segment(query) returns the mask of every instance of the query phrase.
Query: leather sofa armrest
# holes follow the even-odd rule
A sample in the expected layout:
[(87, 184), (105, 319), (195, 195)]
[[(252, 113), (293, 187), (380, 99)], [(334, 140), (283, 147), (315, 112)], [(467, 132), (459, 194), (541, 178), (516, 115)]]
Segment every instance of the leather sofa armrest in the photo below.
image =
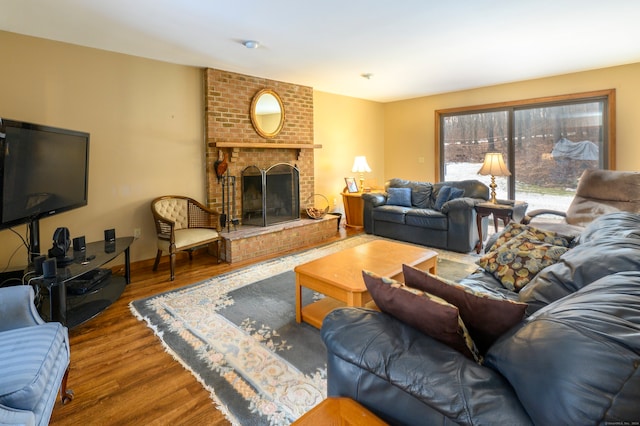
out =
[(478, 202), (482, 202), (485, 200), (474, 199), (476, 198), (461, 197), (463, 198), (458, 198), (445, 202), (442, 207), (441, 210), (442, 213), (447, 214), (453, 210), (473, 210), (475, 206)]
[(21, 285), (3, 288), (0, 288), (0, 331), (4, 331), (46, 323), (38, 313), (34, 303), (34, 293), (32, 287), (27, 285)]
[(362, 195), (362, 199), (363, 199), (365, 203), (370, 202), (372, 207), (378, 207), (378, 206), (386, 204), (386, 201), (387, 197), (386, 193), (363, 193)]
[[(484, 200), (475, 198), (463, 197), (447, 201), (442, 207), (441, 212), (447, 215), (448, 223), (447, 237), (448, 239), (447, 248), (459, 252), (469, 252), (474, 248), (479, 239), (477, 228), (475, 206), (478, 202), (483, 202)], [(485, 233), (488, 221), (484, 220), (482, 226)]]
[(455, 350), (382, 312), (360, 308), (339, 308), (326, 315), (321, 331), (321, 335), (328, 352), (328, 396), (345, 396), (356, 400), (385, 420), (393, 424), (449, 424), (449, 420), (461, 424), (495, 424), (530, 425), (531, 421), (508, 382), (495, 370), (479, 365)]
[(373, 212), (374, 208), (382, 205), (386, 204), (387, 194), (385, 193), (363, 193), (361, 197), (362, 197), (363, 201), (363, 221), (364, 231), (368, 234), (374, 234), (374, 229)]

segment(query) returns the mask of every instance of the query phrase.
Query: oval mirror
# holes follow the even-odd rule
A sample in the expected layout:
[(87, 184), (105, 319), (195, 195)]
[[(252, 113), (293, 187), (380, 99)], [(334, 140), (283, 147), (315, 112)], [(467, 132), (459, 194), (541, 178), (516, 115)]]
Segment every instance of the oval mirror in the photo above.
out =
[(252, 123), (257, 133), (266, 138), (273, 138), (279, 133), (283, 126), (285, 118), (285, 113), (282, 101), (276, 92), (270, 89), (263, 89), (258, 92), (252, 100), (250, 114)]

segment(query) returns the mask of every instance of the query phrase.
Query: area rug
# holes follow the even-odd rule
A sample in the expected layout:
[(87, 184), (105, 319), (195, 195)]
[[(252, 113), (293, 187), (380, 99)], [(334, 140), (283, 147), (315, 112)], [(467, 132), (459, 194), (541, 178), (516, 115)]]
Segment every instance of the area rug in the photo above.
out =
[[(258, 264), (173, 291), (132, 302), (130, 306), (134, 315), (148, 324), (160, 339), (166, 350), (199, 380), (210, 393), (212, 399), (232, 424), (240, 425), (288, 425), (326, 397), (326, 350), (317, 329), (306, 324), (298, 324), (295, 320), (295, 266), (379, 238), (368, 235), (361, 235), (324, 246)], [(472, 257), (439, 250), (439, 275), (457, 280), (473, 272), (475, 266), (469, 261)], [(303, 288), (303, 305), (321, 296)], [(462, 257), (468, 263), (459, 263)]]

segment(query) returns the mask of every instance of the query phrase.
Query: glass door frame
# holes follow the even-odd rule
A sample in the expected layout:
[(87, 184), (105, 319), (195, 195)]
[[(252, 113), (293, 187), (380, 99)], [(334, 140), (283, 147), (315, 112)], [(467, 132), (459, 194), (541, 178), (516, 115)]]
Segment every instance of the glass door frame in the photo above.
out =
[[(435, 176), (437, 182), (441, 181), (444, 175), (444, 134), (442, 130), (444, 118), (457, 115), (502, 111), (508, 112), (508, 145), (509, 153), (507, 160), (509, 169), (514, 171), (515, 163), (515, 144), (514, 140), (515, 130), (515, 111), (534, 108), (540, 108), (598, 101), (604, 101), (603, 116), (603, 124), (604, 128), (603, 139), (602, 168), (615, 170), (615, 89), (597, 91), (513, 101), (490, 104), (435, 110), (435, 151), (436, 165)], [(513, 199), (515, 195), (515, 179), (512, 175), (508, 180), (509, 199)]]

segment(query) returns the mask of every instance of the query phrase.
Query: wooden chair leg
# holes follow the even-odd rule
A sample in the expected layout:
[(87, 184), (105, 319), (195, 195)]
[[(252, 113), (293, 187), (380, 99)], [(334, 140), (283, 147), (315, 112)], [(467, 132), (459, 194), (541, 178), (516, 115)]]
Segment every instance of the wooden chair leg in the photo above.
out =
[(73, 400), (75, 395), (74, 394), (73, 390), (69, 389), (67, 389), (67, 383), (69, 372), (69, 367), (67, 367), (67, 368), (63, 377), (63, 378), (60, 389), (61, 401), (63, 405), (64, 405)]
[(156, 271), (157, 269), (158, 268), (162, 253), (162, 250), (158, 249), (155, 261), (153, 267), (152, 271)]
[(171, 252), (170, 257), (170, 279), (172, 282), (175, 278), (175, 260), (176, 256), (175, 252)]
[(217, 240), (217, 252), (216, 250), (217, 256), (217, 263), (220, 264), (221, 262), (221, 240)]

